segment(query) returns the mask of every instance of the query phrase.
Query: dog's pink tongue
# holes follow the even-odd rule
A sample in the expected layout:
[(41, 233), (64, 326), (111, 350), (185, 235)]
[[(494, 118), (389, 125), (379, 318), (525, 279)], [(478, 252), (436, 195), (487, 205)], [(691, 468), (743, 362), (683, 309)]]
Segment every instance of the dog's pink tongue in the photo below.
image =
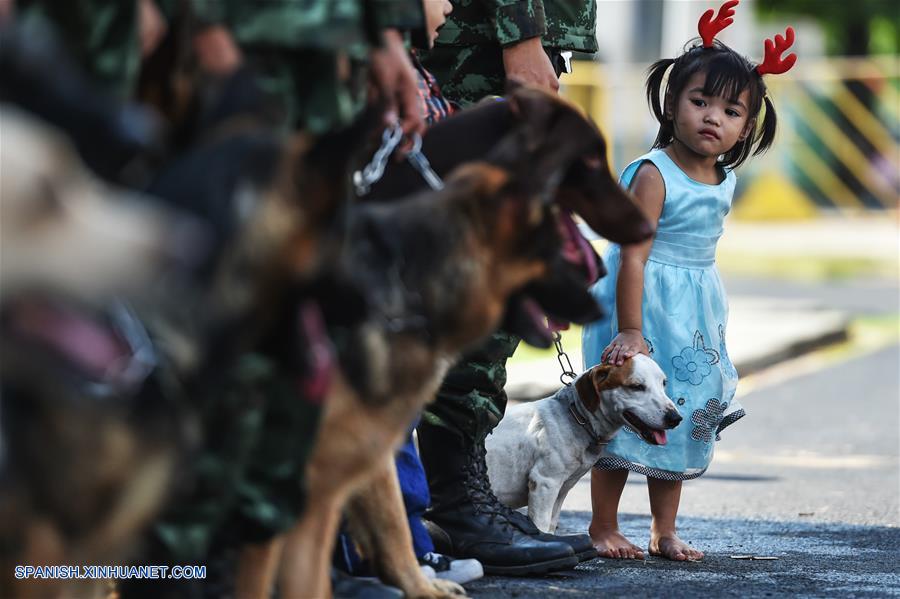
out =
[(651, 433), (654, 440), (658, 445), (665, 445), (667, 442), (666, 432), (659, 430), (652, 430)]
[(544, 338), (549, 342), (552, 340), (552, 329), (548, 328), (548, 324), (547, 319), (539, 304), (534, 300), (530, 298), (525, 298), (522, 305), (526, 313), (530, 318), (535, 330)]
[(599, 272), (592, 248), (587, 240), (582, 236), (570, 214), (561, 210), (558, 222), (563, 241), (562, 254), (568, 262), (582, 269), (587, 278), (588, 284), (592, 284), (598, 280)]
[(325, 330), (325, 326), (318, 305), (311, 301), (304, 301), (299, 308), (299, 325), (305, 342), (307, 346), (307, 373), (300, 381), (302, 397), (311, 403), (319, 405), (323, 402), (330, 385), (335, 364), (335, 358), (332, 346)]

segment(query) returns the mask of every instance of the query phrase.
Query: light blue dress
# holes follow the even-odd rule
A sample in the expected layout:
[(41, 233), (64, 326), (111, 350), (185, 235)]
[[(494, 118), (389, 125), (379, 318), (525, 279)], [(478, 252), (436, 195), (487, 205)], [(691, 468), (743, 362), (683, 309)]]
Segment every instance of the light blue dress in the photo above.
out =
[[(730, 209), (735, 185), (735, 175), (730, 170), (719, 185), (705, 184), (691, 179), (661, 150), (657, 148), (626, 166), (619, 182), (628, 188), (639, 167), (646, 161), (652, 162), (661, 173), (665, 186), (665, 199), (654, 242), (645, 267), (642, 307), (643, 334), (653, 357), (667, 375), (667, 391), (683, 418), (681, 424), (668, 432), (666, 446), (654, 446), (644, 442), (630, 427), (623, 428), (606, 448), (596, 466), (602, 469), (626, 469), (664, 480), (687, 480), (701, 475), (709, 466), (719, 432), (743, 416), (744, 411), (734, 397), (738, 376), (724, 346), (728, 312), (726, 294), (714, 261), (717, 242), (723, 231), (723, 222)], [(599, 363), (602, 352), (619, 330), (615, 291), (620, 262), (620, 248), (612, 244), (603, 258), (609, 273), (590, 289), (605, 311), (605, 317), (586, 326), (583, 331), (583, 355), (586, 368)]]

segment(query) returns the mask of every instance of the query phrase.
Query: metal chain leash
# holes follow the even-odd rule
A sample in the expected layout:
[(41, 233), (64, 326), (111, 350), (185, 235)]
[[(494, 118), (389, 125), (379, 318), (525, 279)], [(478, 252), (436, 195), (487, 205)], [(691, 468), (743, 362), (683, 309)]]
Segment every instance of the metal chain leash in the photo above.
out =
[(374, 154), (372, 160), (360, 171), (353, 172), (353, 181), (358, 197), (368, 194), (372, 185), (381, 179), (389, 159), (391, 155), (403, 138), (402, 128), (398, 125), (394, 125), (385, 129), (382, 136), (382, 144)]
[[(358, 196), (363, 196), (369, 193), (372, 186), (382, 178), (389, 159), (403, 138), (403, 132), (399, 125), (394, 125), (385, 129), (382, 136), (382, 144), (373, 156), (372, 160), (361, 170), (353, 173), (353, 182)], [(432, 168), (429, 161), (421, 150), (422, 144), (422, 137), (415, 132), (412, 136), (413, 146), (407, 156), (407, 160), (433, 190), (440, 190), (444, 188), (443, 181)]]
[(553, 340), (558, 354), (557, 358), (563, 373), (560, 376), (561, 383), (567, 387), (571, 385), (577, 377), (577, 374), (575, 373), (570, 360), (567, 354), (563, 349), (561, 341), (561, 335), (559, 331), (555, 331), (553, 334)]
[(413, 167), (423, 178), (433, 190), (440, 190), (444, 188), (444, 184), (442, 180), (431, 167), (430, 163), (426, 157), (421, 151), (422, 139), (420, 135), (414, 133), (413, 138), (413, 147), (407, 156), (407, 159)]

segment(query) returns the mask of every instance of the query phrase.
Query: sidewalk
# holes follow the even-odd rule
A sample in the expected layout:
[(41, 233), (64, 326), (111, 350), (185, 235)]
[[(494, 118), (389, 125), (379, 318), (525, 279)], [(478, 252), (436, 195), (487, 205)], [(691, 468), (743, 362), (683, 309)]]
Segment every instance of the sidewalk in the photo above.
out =
[[(846, 339), (849, 316), (840, 311), (823, 309), (808, 301), (741, 297), (730, 298), (730, 316), (728, 332), (728, 351), (740, 375), (744, 376), (793, 357), (801, 355), (820, 347)], [(511, 360), (508, 366), (508, 378), (506, 390), (511, 400), (526, 401), (546, 397), (559, 389), (561, 369), (554, 354), (545, 358), (528, 360)], [(576, 372), (583, 372), (580, 343), (571, 337), (564, 341), (564, 349), (568, 355)]]

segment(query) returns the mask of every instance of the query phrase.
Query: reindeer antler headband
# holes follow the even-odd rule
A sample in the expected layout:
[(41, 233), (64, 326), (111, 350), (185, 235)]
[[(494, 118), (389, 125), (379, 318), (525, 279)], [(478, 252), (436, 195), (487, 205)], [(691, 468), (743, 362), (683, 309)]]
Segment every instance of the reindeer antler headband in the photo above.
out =
[[(787, 72), (795, 63), (797, 59), (796, 54), (792, 53), (781, 59), (781, 55), (793, 45), (795, 34), (793, 28), (788, 26), (784, 36), (777, 34), (774, 39), (766, 39), (764, 45), (764, 61), (755, 68), (760, 77), (765, 74), (779, 74)], [(698, 29), (703, 42), (703, 47), (712, 47), (715, 35), (724, 29), (733, 22), (734, 8), (739, 4), (739, 0), (729, 0), (720, 6), (717, 15), (713, 9), (707, 10), (701, 17), (698, 24)]]

